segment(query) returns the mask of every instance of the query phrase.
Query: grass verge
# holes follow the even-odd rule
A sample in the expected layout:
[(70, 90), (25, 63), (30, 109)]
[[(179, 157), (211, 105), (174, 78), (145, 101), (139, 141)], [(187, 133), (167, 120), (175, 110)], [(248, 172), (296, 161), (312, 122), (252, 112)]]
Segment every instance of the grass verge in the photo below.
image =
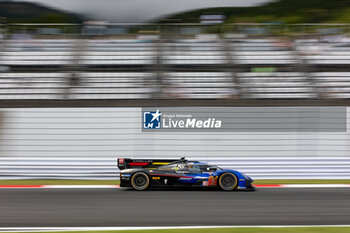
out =
[(350, 233), (350, 227), (293, 227), (285, 228), (281, 228), (227, 228), (205, 229), (189, 229), (157, 230), (141, 230), (113, 231), (115, 230), (107, 231), (73, 231), (76, 233), (90, 233), (94, 232), (99, 233), (149, 233), (189, 233)]
[[(118, 185), (120, 180), (49, 180), (41, 179), (43, 180), (36, 179), (34, 180), (0, 180), (0, 185)], [(272, 180), (254, 180), (254, 184), (306, 184), (350, 184), (350, 180), (326, 180), (328, 179), (322, 180), (283, 180), (276, 179)]]

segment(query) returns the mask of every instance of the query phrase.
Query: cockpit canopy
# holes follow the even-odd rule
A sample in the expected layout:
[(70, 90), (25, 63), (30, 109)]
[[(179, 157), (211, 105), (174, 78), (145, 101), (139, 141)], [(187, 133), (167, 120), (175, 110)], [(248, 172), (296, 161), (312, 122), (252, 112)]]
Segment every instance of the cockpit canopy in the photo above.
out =
[(222, 170), (222, 169), (216, 166), (203, 163), (187, 161), (181, 161), (177, 162), (161, 166), (156, 169), (161, 170), (170, 170), (179, 172), (198, 173), (209, 172), (213, 172), (218, 170)]

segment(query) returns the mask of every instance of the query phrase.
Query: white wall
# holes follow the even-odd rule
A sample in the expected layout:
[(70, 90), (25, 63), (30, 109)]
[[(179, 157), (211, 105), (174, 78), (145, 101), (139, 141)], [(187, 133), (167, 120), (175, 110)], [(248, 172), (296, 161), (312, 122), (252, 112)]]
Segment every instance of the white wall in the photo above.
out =
[[(283, 178), (295, 177), (299, 174), (298, 178), (350, 178), (350, 136), (348, 132), (338, 133), (289, 133), (277, 132), (273, 133), (203, 132), (190, 133), (186, 132), (169, 132), (151, 133), (141, 132), (141, 108), (5, 108), (1, 111), (0, 130), (0, 177), (30, 176), (27, 175), (53, 177), (59, 173), (68, 176), (74, 173), (81, 178), (86, 174), (102, 174), (106, 171), (106, 177), (112, 178), (116, 173), (115, 158), (119, 157), (166, 158), (179, 158), (180, 156), (219, 163), (223, 166), (235, 167), (248, 173), (254, 174), (255, 178), (267, 178), (275, 175)], [(84, 161), (94, 161), (94, 159), (104, 160), (102, 164), (92, 163), (82, 172)], [(69, 164), (69, 158), (76, 161), (76, 168), (66, 168)], [(41, 161), (46, 166), (52, 165), (52, 169), (45, 169), (34, 161)], [(87, 169), (96, 164), (94, 171)], [(64, 163), (59, 165), (55, 158)], [(46, 161), (51, 158), (51, 162)]]

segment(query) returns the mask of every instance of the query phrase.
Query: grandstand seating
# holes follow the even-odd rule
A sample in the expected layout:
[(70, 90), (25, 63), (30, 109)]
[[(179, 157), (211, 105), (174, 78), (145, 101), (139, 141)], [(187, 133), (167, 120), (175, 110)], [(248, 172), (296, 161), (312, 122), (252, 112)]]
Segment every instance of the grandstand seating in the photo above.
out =
[(296, 48), (301, 55), (301, 58), (304, 59), (307, 64), (316, 65), (343, 65), (350, 64), (350, 54), (349, 56), (350, 48), (350, 41), (322, 41), (315, 39), (301, 39), (295, 41)]
[(317, 97), (312, 84), (305, 75), (301, 73), (287, 72), (282, 73), (278, 72), (276, 73), (239, 73), (238, 78), (241, 84), (241, 92), (242, 98), (305, 98), (313, 98)]
[(225, 56), (223, 44), (216, 40), (190, 39), (186, 40), (177, 40), (170, 42), (164, 42), (162, 48), (163, 52), (162, 57), (162, 63), (168, 65), (220, 65), (229, 63), (226, 56)]
[(166, 73), (163, 80), (164, 88), (163, 87), (164, 94), (163, 98), (229, 98), (237, 96), (237, 92), (236, 85), (232, 76), (229, 72), (173, 72), (171, 73)]
[(154, 91), (154, 74), (145, 72), (143, 73), (125, 73), (127, 72), (119, 73), (101, 73), (92, 72), (88, 73), (78, 73), (75, 78), (76, 79), (71, 85), (69, 98), (74, 99), (135, 99), (152, 98), (152, 94)]
[(81, 52), (81, 64), (86, 65), (97, 65), (101, 66), (118, 65), (149, 65), (155, 63), (155, 58), (156, 54), (155, 47), (154, 43), (150, 40), (88, 40), (83, 48), (85, 50)]
[(236, 79), (231, 72), (169, 72), (163, 73), (161, 83), (157, 82), (156, 73), (148, 72), (84, 72), (71, 74), (61, 72), (59, 73), (0, 73), (0, 99), (62, 99), (66, 98), (73, 99), (135, 99), (152, 98), (158, 91), (157, 87), (161, 86), (162, 98), (237, 98), (240, 93), (240, 98), (285, 98), (289, 99), (302, 98), (316, 98), (318, 93), (323, 93), (326, 97), (341, 98), (348, 98), (350, 91), (350, 73), (319, 73), (311, 74), (313, 82), (303, 73), (286, 72), (276, 73), (235, 73)]
[(317, 72), (311, 74), (317, 89), (321, 96), (321, 97), (326, 98), (350, 98), (350, 73), (348, 72)]
[(234, 40), (230, 41), (231, 53), (232, 58), (236, 64), (245, 65), (269, 65), (273, 66), (286, 65), (297, 64), (298, 60), (295, 53), (291, 48), (288, 41), (279, 40), (275, 39), (241, 39), (239, 40)]
[(70, 74), (66, 73), (0, 73), (0, 100), (7, 99), (60, 99), (65, 92), (65, 90), (67, 87), (67, 80)]
[[(17, 38), (4, 40), (0, 47), (0, 99), (121, 99), (174, 98), (211, 98), (277, 99), (350, 98), (350, 73), (345, 65), (350, 64), (350, 48), (346, 38), (322, 39), (318, 38), (289, 40), (281, 38), (226, 38), (202, 36), (196, 36), (195, 38), (163, 40), (159, 39), (113, 38), (71, 39), (51, 39)], [(257, 72), (251, 68), (269, 67), (276, 72)], [(337, 73), (326, 69), (335, 65), (343, 67)]]
[(71, 64), (73, 58), (73, 52), (75, 45), (75, 40), (61, 40), (57, 39), (53, 40), (27, 39), (22, 40), (9, 40), (4, 42), (5, 44), (0, 52), (1, 62), (2, 65), (15, 66), (65, 66)]

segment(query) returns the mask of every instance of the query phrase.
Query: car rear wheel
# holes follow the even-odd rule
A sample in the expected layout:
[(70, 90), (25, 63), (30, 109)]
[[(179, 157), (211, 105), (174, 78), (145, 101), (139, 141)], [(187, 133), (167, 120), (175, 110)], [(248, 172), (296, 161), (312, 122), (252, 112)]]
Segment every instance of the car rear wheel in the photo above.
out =
[(227, 191), (231, 191), (236, 189), (238, 185), (238, 181), (237, 177), (233, 173), (227, 172), (228, 173), (223, 173), (219, 178), (219, 185), (222, 190)]
[(138, 172), (134, 174), (131, 179), (131, 184), (134, 189), (138, 191), (142, 191), (147, 189), (149, 186), (149, 178), (147, 174), (143, 172)]

